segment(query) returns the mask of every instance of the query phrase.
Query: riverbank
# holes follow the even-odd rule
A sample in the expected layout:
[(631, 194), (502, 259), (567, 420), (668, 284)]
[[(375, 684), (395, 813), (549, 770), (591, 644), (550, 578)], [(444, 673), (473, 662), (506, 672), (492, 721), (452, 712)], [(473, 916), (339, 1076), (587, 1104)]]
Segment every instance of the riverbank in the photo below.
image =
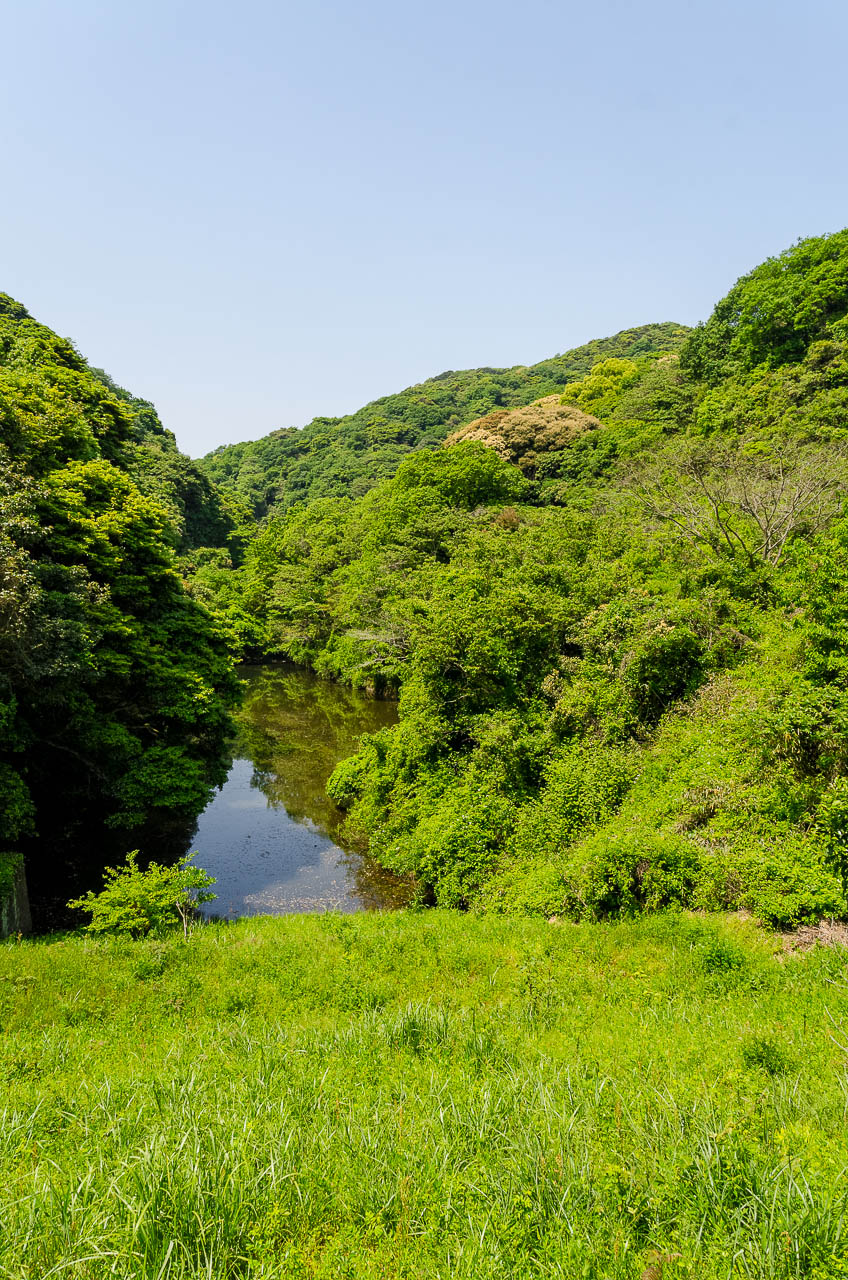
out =
[(7, 1110), (0, 1137), (0, 1274), (12, 1277), (303, 1277), (581, 1277), (716, 1280), (721, 1276), (834, 1278), (848, 1273), (845, 1082), (848, 1001), (845, 950), (825, 947), (786, 957), (779, 939), (737, 918), (662, 916), (609, 925), (559, 925), (529, 920), (472, 917), (436, 912), (260, 918), (200, 929), (188, 940), (101, 943), (74, 936), (0, 945), (0, 1079)]

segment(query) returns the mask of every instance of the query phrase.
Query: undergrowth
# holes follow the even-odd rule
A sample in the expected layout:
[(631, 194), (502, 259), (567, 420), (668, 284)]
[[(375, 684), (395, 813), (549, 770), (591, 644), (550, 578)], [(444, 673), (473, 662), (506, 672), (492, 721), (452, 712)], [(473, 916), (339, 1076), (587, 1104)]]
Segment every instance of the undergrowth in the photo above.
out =
[(845, 1021), (848, 1017), (845, 956), (823, 949), (785, 961), (773, 937), (738, 919), (670, 914), (607, 925), (568, 925), (431, 912), (359, 917), (286, 917), (204, 927), (190, 937), (134, 941), (68, 937), (0, 946), (0, 1275), (14, 1280), (223, 1277), (582, 1277), (710, 1280), (727, 1277), (829, 1278), (848, 1274)]

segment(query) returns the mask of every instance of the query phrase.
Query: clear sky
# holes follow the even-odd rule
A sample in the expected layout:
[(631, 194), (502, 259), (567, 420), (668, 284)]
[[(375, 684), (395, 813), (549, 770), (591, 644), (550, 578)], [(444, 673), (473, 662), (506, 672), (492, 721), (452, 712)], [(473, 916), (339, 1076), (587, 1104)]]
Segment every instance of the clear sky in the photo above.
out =
[(842, 0), (697, 0), (689, 2), (430, 0), (426, 3), (239, 0), (9, 0), (2, 6), (0, 286), (135, 393), (151, 400), (191, 455), (324, 414), (338, 414), (448, 368), (528, 363), (631, 325), (668, 319), (696, 323), (742, 272), (798, 239), (848, 225), (848, 5)]

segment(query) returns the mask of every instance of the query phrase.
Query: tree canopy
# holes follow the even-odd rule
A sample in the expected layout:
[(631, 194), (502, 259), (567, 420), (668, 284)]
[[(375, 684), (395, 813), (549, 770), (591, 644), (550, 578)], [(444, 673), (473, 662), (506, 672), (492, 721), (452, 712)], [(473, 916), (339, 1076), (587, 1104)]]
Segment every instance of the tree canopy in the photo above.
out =
[(71, 344), (32, 319), (21, 305), (0, 294), (0, 746), (2, 852), (6, 863), (22, 854), (58, 859), (63, 838), (93, 807), (108, 825), (138, 825), (152, 809), (196, 813), (221, 775), (222, 754), (236, 689), (228, 647), (212, 616), (189, 593), (178, 570), (174, 552), (208, 533), (225, 543), (235, 524), (207, 479), (179, 453), (150, 406), (134, 400), (87, 364)]

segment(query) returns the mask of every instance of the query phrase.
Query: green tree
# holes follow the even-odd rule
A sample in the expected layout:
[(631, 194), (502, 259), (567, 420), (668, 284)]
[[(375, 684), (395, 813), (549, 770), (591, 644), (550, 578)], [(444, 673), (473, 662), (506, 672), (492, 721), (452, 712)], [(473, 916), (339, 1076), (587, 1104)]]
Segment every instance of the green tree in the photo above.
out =
[(179, 924), (185, 938), (200, 905), (213, 900), (216, 895), (208, 891), (216, 882), (214, 877), (192, 863), (193, 854), (183, 857), (173, 866), (167, 867), (151, 862), (145, 870), (138, 867), (138, 850), (128, 854), (125, 866), (105, 869), (103, 890), (97, 894), (90, 891), (85, 895), (68, 903), (69, 908), (85, 912), (91, 917), (86, 930), (95, 935), (108, 934), (140, 937), (163, 932)]

